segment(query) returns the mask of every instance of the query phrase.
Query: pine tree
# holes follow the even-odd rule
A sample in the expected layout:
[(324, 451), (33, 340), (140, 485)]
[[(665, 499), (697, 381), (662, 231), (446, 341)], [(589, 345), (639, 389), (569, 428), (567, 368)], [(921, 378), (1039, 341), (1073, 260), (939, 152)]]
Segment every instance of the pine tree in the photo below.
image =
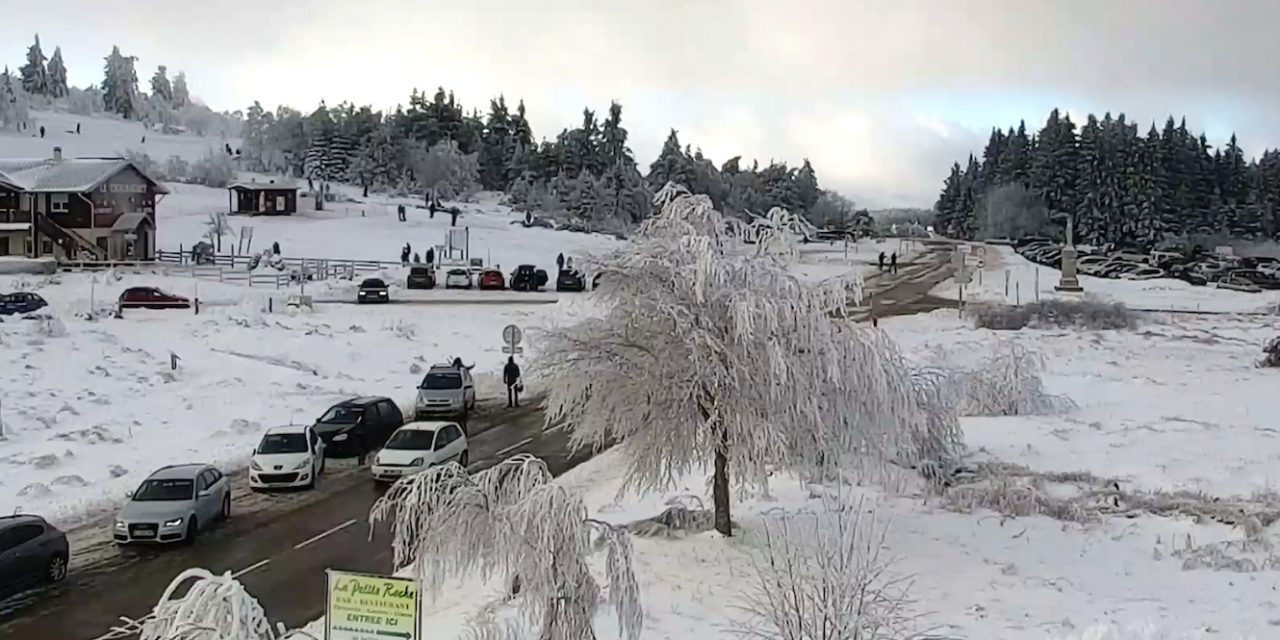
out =
[(108, 112), (117, 114), (127, 119), (133, 119), (138, 110), (138, 81), (135, 68), (136, 57), (122, 55), (118, 46), (114, 46), (112, 52), (106, 59), (102, 89), (103, 93), (104, 107)]
[(69, 89), (67, 81), (67, 72), (60, 47), (56, 47), (53, 55), (48, 62), (47, 69), (49, 80), (49, 96), (54, 99), (67, 97), (69, 93)]
[(185, 72), (180, 71), (173, 80), (171, 89), (172, 91), (171, 99), (174, 109), (182, 109), (190, 104), (190, 97)]
[(7, 64), (0, 78), (0, 128), (15, 128), (17, 124), (16, 111), (16, 94), (13, 79)]
[(696, 194), (692, 186), (693, 178), (692, 160), (681, 150), (677, 131), (672, 129), (657, 158), (651, 163), (647, 180), (652, 190), (658, 191), (669, 182), (684, 186)]
[(34, 43), (28, 50), (26, 64), (19, 69), (22, 89), (30, 95), (50, 96), (50, 81), (46, 58), (42, 51), (38, 34), (36, 34)]
[(173, 104), (173, 89), (167, 74), (167, 67), (164, 65), (159, 65), (156, 72), (151, 79), (150, 84), (153, 95), (157, 96), (169, 104)]

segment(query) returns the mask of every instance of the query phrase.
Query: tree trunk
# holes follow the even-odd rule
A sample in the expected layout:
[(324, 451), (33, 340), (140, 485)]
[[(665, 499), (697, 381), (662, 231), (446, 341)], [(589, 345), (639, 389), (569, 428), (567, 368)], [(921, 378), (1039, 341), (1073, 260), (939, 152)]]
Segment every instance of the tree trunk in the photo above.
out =
[(719, 427), (719, 442), (714, 455), (714, 468), (712, 486), (714, 509), (714, 524), (716, 531), (726, 536), (732, 536), (732, 526), (730, 504), (729, 474), (727, 453), (729, 445), (729, 437), (726, 429)]
[(367, 183), (363, 185), (363, 197), (367, 198), (369, 193), (369, 186)]

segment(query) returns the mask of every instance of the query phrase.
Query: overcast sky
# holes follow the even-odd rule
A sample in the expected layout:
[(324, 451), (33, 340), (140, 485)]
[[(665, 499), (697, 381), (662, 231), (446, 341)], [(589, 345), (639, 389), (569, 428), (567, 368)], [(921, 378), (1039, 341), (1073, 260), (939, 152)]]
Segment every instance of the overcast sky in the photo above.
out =
[(931, 206), (949, 165), (981, 147), (993, 125), (1008, 126), (1023, 117), (1037, 128), (1053, 105), (1077, 114), (1121, 110), (1144, 122), (1178, 113), (1217, 143), (1236, 130), (1249, 154), (1280, 145), (1280, 43), (1273, 33), (1280, 15), (1278, 0), (966, 0), (954, 3), (937, 0), (537, 0), (308, 0), (185, 2), (178, 0), (41, 0), (7, 12), (0, 24), (0, 59), (16, 68), (37, 30), (48, 54), (61, 44), (73, 84), (100, 83), (104, 57), (114, 43), (137, 58), (143, 85), (159, 63), (187, 73), (192, 93), (217, 110), (242, 109), (257, 99), (270, 108), (282, 102), (305, 109), (345, 100), (384, 108), (405, 101), (412, 88), (450, 87), (465, 104), (486, 108), (490, 96), (524, 97), (538, 137), (578, 124), (585, 104), (603, 114), (612, 98), (621, 100), (633, 150), (644, 165), (653, 159), (670, 127), (718, 163), (733, 155), (793, 162), (811, 158), (823, 184), (870, 206)]

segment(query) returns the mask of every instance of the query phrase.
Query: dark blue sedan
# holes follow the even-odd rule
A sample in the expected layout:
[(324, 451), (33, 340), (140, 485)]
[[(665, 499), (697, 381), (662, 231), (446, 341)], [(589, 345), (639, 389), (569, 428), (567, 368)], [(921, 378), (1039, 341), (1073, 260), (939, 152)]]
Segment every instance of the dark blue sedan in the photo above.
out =
[(14, 315), (30, 313), (47, 307), (48, 303), (38, 294), (27, 292), (19, 292), (0, 296), (0, 315)]

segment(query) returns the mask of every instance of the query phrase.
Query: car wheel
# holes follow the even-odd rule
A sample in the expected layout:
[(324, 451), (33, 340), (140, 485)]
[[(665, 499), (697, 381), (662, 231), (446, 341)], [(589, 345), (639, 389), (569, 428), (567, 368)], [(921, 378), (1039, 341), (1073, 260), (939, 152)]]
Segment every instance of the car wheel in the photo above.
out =
[(189, 521), (183, 543), (189, 545), (194, 544), (198, 535), (199, 528), (198, 523), (195, 517), (192, 517)]
[(464, 469), (468, 466), (469, 462), (469, 451), (464, 450), (459, 457), (459, 463)]
[(223, 520), (228, 520), (231, 515), (231, 497), (229, 493), (223, 497), (221, 509), (221, 516)]
[(60, 582), (66, 578), (68, 570), (68, 560), (63, 554), (54, 554), (49, 561), (46, 576), (49, 582), (54, 583)]

